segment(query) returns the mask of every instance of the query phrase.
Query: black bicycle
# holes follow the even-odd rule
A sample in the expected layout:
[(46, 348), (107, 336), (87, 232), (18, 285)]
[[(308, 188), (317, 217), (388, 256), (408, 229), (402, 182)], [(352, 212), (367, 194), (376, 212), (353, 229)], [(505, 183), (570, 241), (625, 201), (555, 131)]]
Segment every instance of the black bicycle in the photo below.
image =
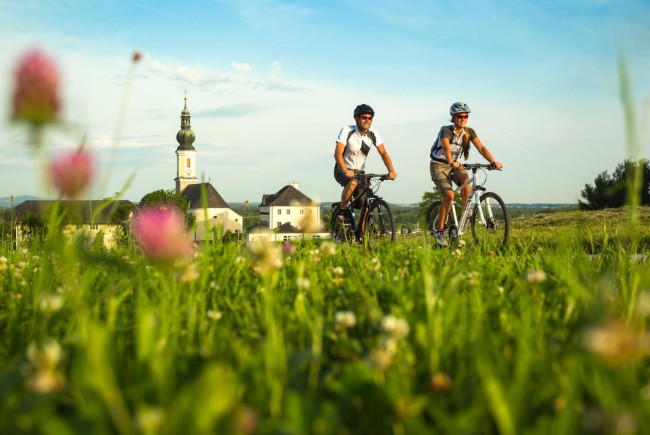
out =
[[(392, 212), (388, 203), (376, 194), (382, 182), (390, 179), (388, 174), (358, 174), (354, 177), (365, 182), (365, 187), (356, 189), (343, 216), (339, 216), (340, 212), (340, 202), (332, 203), (331, 238), (339, 242), (358, 243), (370, 248), (375, 247), (385, 241), (395, 242), (395, 222)], [(353, 205), (359, 201), (361, 202), (359, 219), (357, 224), (353, 211)]]

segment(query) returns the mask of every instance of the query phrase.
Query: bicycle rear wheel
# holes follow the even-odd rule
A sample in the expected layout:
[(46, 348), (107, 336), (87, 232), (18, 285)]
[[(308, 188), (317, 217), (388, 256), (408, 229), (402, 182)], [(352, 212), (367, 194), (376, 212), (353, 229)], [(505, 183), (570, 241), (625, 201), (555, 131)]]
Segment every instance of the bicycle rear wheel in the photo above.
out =
[(496, 194), (491, 192), (487, 192), (481, 196), (479, 204), (475, 205), (471, 219), (471, 223), (472, 233), (475, 243), (483, 249), (495, 251), (505, 248), (507, 244), (509, 235), (509, 217), (503, 200)]
[(337, 206), (332, 215), (331, 224), (331, 236), (334, 241), (349, 243), (355, 240), (354, 227), (354, 222), (348, 210), (345, 219), (340, 219), (339, 216), (340, 208)]
[(372, 204), (365, 218), (364, 237), (364, 245), (370, 248), (376, 248), (380, 243), (388, 241), (393, 243), (395, 239), (395, 221), (391, 210), (388, 204), (383, 200), (375, 200)]

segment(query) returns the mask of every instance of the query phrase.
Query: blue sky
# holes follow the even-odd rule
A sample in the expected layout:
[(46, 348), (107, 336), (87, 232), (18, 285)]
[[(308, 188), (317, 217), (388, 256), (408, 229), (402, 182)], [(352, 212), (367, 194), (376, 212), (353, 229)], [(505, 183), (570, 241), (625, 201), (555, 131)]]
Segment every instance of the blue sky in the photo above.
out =
[[(358, 103), (369, 103), (377, 113), (373, 126), (380, 131), (399, 177), (395, 182), (382, 184), (381, 194), (392, 203), (417, 202), (432, 186), (428, 166), (428, 151), (440, 127), (448, 123), (448, 107), (455, 101), (466, 101), (472, 109), (469, 124), (504, 167), (503, 173), (489, 172), (487, 186), (509, 202), (576, 202), (584, 185), (605, 170), (611, 171), (628, 155), (619, 92), (618, 59), (625, 55), (638, 119), (650, 95), (650, 4), (646, 0), (480, 1), (339, 1), (221, 0), (194, 2), (156, 1), (0, 1), (0, 126), (4, 133), (0, 141), (0, 197), (25, 194), (52, 196), (42, 174), (43, 159), (26, 147), (26, 130), (8, 122), (13, 70), (20, 55), (33, 47), (42, 49), (55, 59), (62, 75), (65, 125), (48, 132), (46, 152), (53, 155), (76, 146), (84, 134), (99, 163), (98, 178), (88, 197), (105, 197), (121, 190), (131, 174), (135, 177), (123, 196), (136, 202), (149, 191), (174, 188), (176, 135), (186, 90), (196, 141), (198, 171), (217, 188), (227, 202), (258, 201), (294, 180), (306, 194), (318, 201), (336, 201), (341, 192), (332, 175), (335, 139), (342, 126), (353, 122), (352, 111)], [(366, 169), (381, 173), (385, 169), (377, 153), (370, 154)], [(136, 49), (145, 57), (131, 72), (130, 57)], [(646, 126), (641, 155), (650, 158)], [(469, 160), (480, 161), (474, 149)]]

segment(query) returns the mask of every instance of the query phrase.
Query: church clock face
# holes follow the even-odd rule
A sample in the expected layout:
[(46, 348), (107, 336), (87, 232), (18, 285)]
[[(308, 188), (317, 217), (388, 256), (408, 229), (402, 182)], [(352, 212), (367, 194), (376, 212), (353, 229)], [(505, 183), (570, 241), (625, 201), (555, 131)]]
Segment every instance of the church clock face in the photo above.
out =
[(188, 169), (185, 173), (186, 176), (189, 177), (191, 176), (191, 171), (189, 170)]

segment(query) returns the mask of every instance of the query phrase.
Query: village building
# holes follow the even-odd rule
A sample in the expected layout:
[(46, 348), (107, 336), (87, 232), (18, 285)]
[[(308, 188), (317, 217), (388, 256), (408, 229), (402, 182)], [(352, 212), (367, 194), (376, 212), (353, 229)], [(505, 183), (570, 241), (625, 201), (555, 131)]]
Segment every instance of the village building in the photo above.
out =
[[(97, 242), (97, 237), (101, 237), (101, 244), (108, 249), (116, 247), (116, 237), (122, 229), (121, 225), (128, 221), (132, 216), (132, 211), (135, 207), (133, 203), (127, 200), (112, 201), (107, 205), (107, 200), (28, 200), (14, 207), (12, 218), (15, 224), (14, 230), (17, 246), (33, 235), (31, 233), (39, 224), (46, 225), (48, 217), (54, 206), (58, 204), (58, 213), (63, 215), (63, 223), (62, 231), (64, 235), (74, 236), (82, 234), (89, 240)], [(128, 211), (125, 216), (118, 215), (121, 208)]]
[(177, 157), (177, 175), (175, 179), (176, 192), (185, 198), (189, 204), (189, 210), (196, 218), (196, 227), (192, 236), (195, 241), (203, 241), (212, 239), (215, 233), (218, 237), (229, 232), (233, 234), (241, 234), (243, 227), (243, 217), (231, 209), (213, 185), (209, 182), (201, 182), (197, 176), (197, 152), (193, 144), (195, 140), (195, 135), (191, 128), (190, 113), (187, 107), (187, 97), (185, 97), (185, 105), (181, 115), (181, 127), (176, 137), (179, 144), (175, 152)]
[(329, 233), (321, 223), (320, 204), (314, 201), (299, 190), (299, 184), (295, 182), (287, 185), (274, 194), (264, 194), (260, 206), (260, 223), (248, 229), (248, 240), (253, 241), (262, 239), (276, 241), (311, 238), (329, 238)]

